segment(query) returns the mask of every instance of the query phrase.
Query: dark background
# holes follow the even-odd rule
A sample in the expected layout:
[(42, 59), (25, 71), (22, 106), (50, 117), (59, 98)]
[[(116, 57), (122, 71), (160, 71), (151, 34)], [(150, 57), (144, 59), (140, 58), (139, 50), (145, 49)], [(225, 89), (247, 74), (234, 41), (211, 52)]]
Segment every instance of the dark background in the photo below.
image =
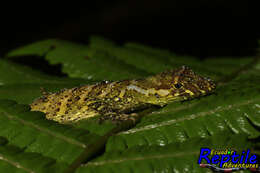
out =
[(83, 43), (87, 43), (90, 35), (98, 35), (115, 41), (120, 44), (131, 41), (142, 43), (156, 47), (169, 49), (178, 54), (185, 54), (197, 56), (201, 58), (212, 56), (234, 56), (234, 57), (255, 55), (257, 46), (257, 40), (260, 36), (258, 13), (258, 5), (246, 0), (160, 0), (115, 0), (111, 1), (105, 0), (98, 0), (94, 1), (85, 1), (82, 4), (77, 1), (63, 2), (59, 4), (37, 1), (26, 4), (14, 2), (10, 5), (0, 6), (1, 23), (0, 40), (0, 56), (4, 56), (7, 51), (20, 46), (40, 40), (50, 38), (58, 38)]

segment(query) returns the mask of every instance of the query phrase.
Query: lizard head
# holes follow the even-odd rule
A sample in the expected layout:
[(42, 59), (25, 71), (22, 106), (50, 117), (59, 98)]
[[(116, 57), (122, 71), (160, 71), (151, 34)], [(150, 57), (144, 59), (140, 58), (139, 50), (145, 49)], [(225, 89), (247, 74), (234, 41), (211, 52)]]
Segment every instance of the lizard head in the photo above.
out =
[(163, 72), (157, 75), (150, 78), (148, 80), (152, 81), (154, 90), (150, 89), (150, 93), (156, 93), (153, 95), (157, 97), (149, 100), (150, 103), (155, 104), (164, 105), (172, 101), (183, 100), (191, 99), (194, 98), (206, 95), (214, 91), (216, 87), (215, 83), (210, 79), (199, 75), (194, 72), (189, 68), (185, 66), (180, 67), (174, 70)]
[(189, 68), (185, 66), (182, 66), (182, 67), (176, 70), (171, 71), (169, 75), (171, 76), (171, 86), (172, 84), (171, 94), (175, 96), (181, 96), (185, 98), (185, 97), (190, 98), (196, 97), (208, 94), (212, 92), (216, 87), (215, 83), (210, 79), (199, 75), (194, 72)]

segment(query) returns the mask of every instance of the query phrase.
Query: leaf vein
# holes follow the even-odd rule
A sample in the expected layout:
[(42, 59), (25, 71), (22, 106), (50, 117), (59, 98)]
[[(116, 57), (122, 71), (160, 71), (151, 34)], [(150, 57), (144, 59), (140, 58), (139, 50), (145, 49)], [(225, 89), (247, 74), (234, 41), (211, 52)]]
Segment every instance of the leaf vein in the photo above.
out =
[(51, 136), (55, 137), (64, 141), (71, 144), (76, 145), (82, 148), (86, 148), (86, 145), (85, 144), (70, 138), (69, 138), (66, 136), (59, 134), (57, 134), (53, 132), (52, 131), (45, 128), (39, 127), (38, 125), (28, 122), (25, 121), (19, 118), (15, 117), (11, 115), (6, 112), (3, 112), (5, 116), (6, 116), (10, 119), (16, 120), (17, 121), (22, 124), (26, 125), (38, 130), (39, 131), (47, 134)]
[(145, 157), (137, 157), (122, 159), (112, 160), (100, 161), (90, 162), (82, 166), (85, 166), (83, 167), (92, 166), (101, 166), (105, 164), (112, 164), (110, 163), (114, 164), (121, 163), (127, 161), (136, 161), (152, 159), (160, 159), (172, 157), (180, 157), (190, 155), (197, 155), (200, 153), (196, 151), (194, 151), (187, 153), (188, 152), (183, 152), (171, 154), (167, 154), (153, 155)]
[(223, 107), (218, 107), (212, 110), (204, 112), (199, 112), (196, 114), (191, 114), (191, 115), (184, 118), (175, 119), (158, 123), (149, 125), (143, 127), (127, 130), (129, 131), (122, 132), (116, 135), (125, 134), (129, 134), (152, 129), (159, 127), (172, 125), (173, 124), (187, 120), (195, 119), (196, 118), (203, 117), (207, 115), (222, 111), (228, 110), (234, 107), (238, 107), (244, 105), (246, 105), (257, 101), (260, 99), (251, 99), (253, 100), (248, 100), (244, 102), (237, 104), (230, 105)]
[(0, 160), (2, 160), (19, 169), (22, 169), (27, 172), (32, 173), (36, 173), (34, 171), (21, 165), (17, 162), (10, 160), (9, 159), (4, 157), (4, 156), (0, 154)]

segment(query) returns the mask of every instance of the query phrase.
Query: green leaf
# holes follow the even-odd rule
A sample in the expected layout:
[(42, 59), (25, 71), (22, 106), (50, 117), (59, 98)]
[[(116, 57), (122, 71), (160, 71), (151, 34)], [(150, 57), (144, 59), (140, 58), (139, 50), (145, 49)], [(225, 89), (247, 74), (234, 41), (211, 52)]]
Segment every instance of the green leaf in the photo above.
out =
[[(202, 60), (195, 57), (177, 55), (169, 51), (150, 47), (135, 43), (127, 43), (121, 46), (99, 37), (91, 37), (89, 46), (60, 40), (49, 40), (41, 41), (19, 48), (8, 53), (5, 59), (0, 60), (0, 171), (13, 172), (46, 172), (50, 171), (56, 173), (66, 170), (84, 152), (95, 154), (88, 158), (88, 163), (77, 168), (76, 173), (95, 172), (116, 172), (120, 170), (127, 172), (207, 172), (210, 170), (200, 168), (197, 162), (200, 147), (234, 147), (240, 150), (260, 145), (250, 140), (259, 137), (260, 118), (260, 76), (259, 59), (252, 57), (233, 58), (229, 57), (219, 57)], [(43, 113), (30, 111), (28, 104), (41, 95), (40, 88), (44, 88), (49, 92), (55, 92), (64, 88), (70, 88), (103, 80), (117, 80), (142, 78), (169, 69), (175, 68), (185, 64), (192, 68), (195, 72), (219, 81), (216, 92), (209, 96), (198, 99), (182, 102), (175, 102), (144, 116), (135, 127), (114, 135), (114, 133), (125, 128), (117, 127), (110, 123), (98, 124), (98, 117), (73, 124), (66, 125), (47, 120)], [(51, 64), (62, 64), (62, 70), (68, 77), (56, 77), (39, 72), (36, 68), (32, 68), (12, 62), (13, 57), (26, 59), (26, 55), (38, 56), (46, 60)], [(104, 142), (105, 151), (101, 150)]]
[(97, 37), (93, 37), (90, 41), (90, 45), (89, 46), (58, 40), (48, 40), (37, 42), (27, 46), (11, 51), (7, 56), (12, 57), (26, 55), (35, 55), (42, 56), (52, 64), (63, 64), (63, 72), (67, 74), (71, 77), (77, 77), (96, 80), (118, 80), (132, 78), (138, 78), (147, 76), (151, 74), (178, 67), (185, 64), (189, 66), (196, 71), (204, 75), (217, 79), (231, 73), (236, 69), (253, 60), (250, 57), (237, 59), (235, 62), (231, 57), (225, 59), (226, 64), (217, 58), (211, 58), (202, 64), (198, 58), (187, 56), (178, 56), (170, 52), (158, 49), (144, 49), (143, 46), (132, 46), (128, 44), (125, 46), (118, 46), (109, 41)]
[(51, 64), (55, 64), (62, 63), (63, 67), (63, 72), (68, 74), (71, 77), (79, 77), (88, 79), (103, 80), (111, 80), (122, 79), (132, 77), (138, 77), (147, 72), (136, 69), (132, 65), (126, 64), (122, 61), (110, 55), (103, 51), (99, 50), (91, 49), (87, 46), (68, 42), (64, 41), (54, 40), (46, 40), (35, 43), (9, 53), (8, 56), (27, 55), (36, 55), (41, 56), (46, 55), (45, 57)]
[(247, 141), (247, 138), (245, 134), (233, 135), (227, 135), (227, 133), (220, 133), (214, 135), (207, 139), (203, 138), (192, 138), (188, 141), (180, 143), (173, 143), (161, 146), (157, 145), (149, 145), (151, 146), (139, 145), (126, 149), (123, 151), (115, 150), (111, 151), (107, 151), (104, 155), (95, 159), (80, 167), (77, 171), (77, 173), (93, 172), (97, 173), (106, 172), (116, 172), (119, 170), (122, 172), (189, 172), (191, 171), (195, 173), (208, 172), (209, 170), (204, 168), (200, 168), (197, 163), (200, 152), (201, 147), (216, 149), (221, 149), (225, 150), (231, 148), (237, 151), (245, 150), (243, 149), (247, 148), (251, 148), (255, 145)]
[[(5, 144), (0, 145), (0, 158), (1, 156), (0, 163), (0, 171), (3, 172), (9, 173), (18, 172), (24, 173), (33, 172), (60, 172), (64, 170), (64, 169), (67, 165), (66, 163), (62, 161), (58, 162), (54, 159), (34, 152), (26, 152), (25, 150), (14, 145), (5, 143)], [(5, 138), (1, 137), (0, 140), (4, 140), (8, 142)]]
[(161, 146), (176, 142), (183, 142), (195, 137), (202, 137), (206, 138), (222, 131), (226, 131), (232, 134), (246, 133), (252, 138), (258, 137), (260, 133), (256, 126), (260, 128), (260, 98), (259, 94), (260, 88), (260, 73), (250, 76), (250, 82), (246, 82), (246, 76), (233, 81), (227, 85), (219, 87), (216, 92), (217, 95), (212, 95), (202, 98), (199, 100), (194, 100), (182, 103), (173, 103), (158, 111), (144, 117), (140, 123), (134, 128), (125, 132), (123, 132), (111, 138), (107, 145), (107, 150), (122, 150), (140, 145), (157, 145)]
[(43, 88), (50, 92), (54, 92), (64, 88), (72, 88), (72, 87), (84, 84), (89, 84), (91, 81), (78, 78), (69, 78), (49, 76), (29, 67), (20, 65), (21, 64), (16, 64), (8, 60), (4, 59), (0, 59), (0, 99), (12, 99), (17, 101), (20, 103), (30, 103), (37, 97), (41, 96), (40, 88)]
[[(83, 129), (78, 128), (76, 129), (68, 125), (60, 125), (52, 121), (47, 121), (45, 118), (43, 113), (37, 112), (31, 112), (27, 105), (17, 105), (14, 101), (2, 100), (0, 102), (0, 120), (1, 124), (0, 129), (0, 136), (8, 140), (8, 146), (1, 148), (0, 155), (8, 160), (0, 159), (5, 162), (18, 164), (27, 169), (37, 170), (40, 165), (43, 169), (46, 166), (50, 167), (56, 164), (68, 164), (72, 162), (87, 145), (100, 136)], [(34, 159), (38, 160), (39, 164), (34, 160)], [(44, 172), (44, 169), (39, 171)], [(9, 148), (9, 144), (10, 146), (12, 149)], [(63, 165), (62, 169), (64, 169)]]

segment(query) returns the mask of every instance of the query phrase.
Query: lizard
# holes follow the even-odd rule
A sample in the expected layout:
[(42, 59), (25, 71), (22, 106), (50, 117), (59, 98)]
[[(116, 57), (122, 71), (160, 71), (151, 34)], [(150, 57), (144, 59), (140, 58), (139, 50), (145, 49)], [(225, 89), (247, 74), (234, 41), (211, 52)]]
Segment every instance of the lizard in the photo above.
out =
[(55, 93), (44, 93), (43, 96), (33, 101), (30, 105), (32, 111), (38, 111), (46, 113), (46, 118), (61, 123), (71, 123), (101, 115), (100, 121), (107, 120), (112, 120), (112, 122), (118, 122), (131, 119), (134, 120), (135, 113), (134, 112), (138, 110), (148, 108), (153, 105), (162, 107), (174, 101), (182, 101), (207, 95), (213, 92), (217, 85), (210, 79), (199, 75), (194, 72), (187, 66), (183, 66), (174, 70), (165, 71), (143, 79), (139, 79), (116, 81), (103, 81), (95, 84), (76, 87), (59, 91)]

